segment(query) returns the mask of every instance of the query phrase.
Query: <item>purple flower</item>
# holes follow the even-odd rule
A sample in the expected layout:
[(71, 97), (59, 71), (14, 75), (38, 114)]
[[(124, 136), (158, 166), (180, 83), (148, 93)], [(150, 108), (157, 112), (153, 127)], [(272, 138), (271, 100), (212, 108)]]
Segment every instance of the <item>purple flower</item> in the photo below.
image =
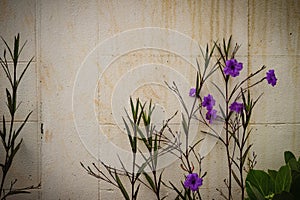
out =
[(234, 77), (238, 76), (240, 71), (242, 70), (243, 66), (243, 64), (242, 63), (238, 63), (236, 59), (231, 59), (226, 61), (226, 67), (224, 69), (224, 73), (227, 75), (232, 75), (230, 76)]
[(196, 89), (195, 88), (191, 88), (189, 92), (189, 96), (191, 97), (195, 97), (196, 93)]
[(208, 112), (206, 114), (206, 119), (210, 121), (209, 122), (211, 125), (212, 123), (217, 117), (217, 110), (213, 109), (212, 110), (208, 110)]
[(266, 78), (268, 82), (268, 84), (270, 84), (274, 87), (275, 86), (277, 82), (277, 78), (276, 77), (273, 69), (269, 70), (266, 74)]
[(200, 186), (202, 185), (203, 179), (199, 177), (197, 173), (192, 173), (188, 175), (187, 175), (186, 179), (184, 183), (184, 187), (187, 188), (191, 189), (193, 191), (197, 191)]
[(241, 113), (244, 108), (244, 107), (243, 103), (234, 102), (229, 106), (231, 107), (229, 107), (231, 111), (235, 111), (237, 113)]
[(208, 111), (212, 110), (214, 105), (215, 105), (215, 101), (212, 95), (208, 94), (208, 96), (204, 97), (202, 104), (202, 105), (204, 108), (205, 106)]

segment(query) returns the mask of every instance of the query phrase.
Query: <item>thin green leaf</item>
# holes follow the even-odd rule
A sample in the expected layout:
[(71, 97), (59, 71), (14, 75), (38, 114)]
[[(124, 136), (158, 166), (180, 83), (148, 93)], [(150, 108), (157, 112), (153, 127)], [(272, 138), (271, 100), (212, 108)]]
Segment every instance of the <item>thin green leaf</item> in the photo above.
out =
[(122, 194), (126, 200), (130, 200), (129, 196), (119, 177), (115, 169), (115, 173), (113, 174), (115, 174), (115, 178), (120, 190)]
[(248, 174), (247, 173), (246, 182), (252, 183), (251, 184), (252, 186), (256, 188), (263, 197), (268, 195), (272, 193), (274, 193), (274, 183), (269, 175), (265, 172), (261, 170), (252, 170), (254, 169), (250, 170)]
[(20, 55), (23, 50), (23, 49), (25, 46), (27, 42), (27, 40), (26, 40), (20, 49), (18, 53), (18, 57)]
[(8, 108), (11, 114), (13, 114), (14, 110), (13, 109), (12, 97), (9, 90), (6, 88), (6, 90), (7, 104)]
[(122, 118), (125, 125), (125, 126), (127, 133), (130, 144), (132, 149), (133, 149), (133, 144), (134, 146), (133, 141), (132, 135), (127, 123), (124, 119), (125, 118)]
[[(161, 185), (162, 181), (162, 178), (163, 170), (160, 174), (158, 181), (158, 188), (156, 189), (160, 190)], [(158, 192), (159, 192), (159, 191), (158, 190)]]
[(138, 127), (137, 126), (137, 130), (139, 134), (141, 139), (147, 148), (149, 149), (149, 146), (148, 141), (145, 136), (142, 130)]
[(6, 44), (5, 45), (9, 51), (11, 58), (13, 58), (13, 54), (9, 46), (6, 41), (5, 41), (3, 37), (1, 37), (2, 41)]
[(32, 61), (33, 61), (34, 57), (32, 57), (29, 61), (24, 69), (21, 74), (17, 82), (17, 86), (18, 86), (22, 79), (24, 75)]
[(33, 111), (32, 111), (29, 113), (28, 114), (25, 119), (22, 123), (21, 125), (13, 136), (13, 139), (16, 139), (20, 133), (24, 126), (27, 122), (29, 118)]
[(213, 82), (211, 82), (217, 89), (222, 96), (225, 101), (225, 96), (221, 89), (220, 89), (218, 85), (217, 85)]
[(285, 163), (287, 164), (289, 161), (289, 160), (294, 159), (296, 160), (296, 158), (292, 152), (290, 151), (285, 151), (284, 154)]
[(13, 86), (13, 84), (10, 72), (8, 66), (8, 65), (5, 54), (6, 54), (4, 49), (4, 61), (0, 56), (0, 62), (3, 69), (4, 70), (7, 77), (9, 81), (11, 86)]
[(130, 103), (132, 115), (134, 121), (135, 121), (136, 115), (135, 109), (132, 98), (130, 96)]
[(299, 162), (295, 159), (290, 159), (288, 163), (288, 164), (293, 172), (294, 171), (295, 171), (300, 173), (300, 162)]
[(241, 146), (238, 138), (235, 134), (235, 133), (229, 130), (228, 131), (231, 136), (231, 138), (232, 136), (238, 146), (240, 147)]
[(246, 189), (248, 196), (250, 200), (265, 200), (265, 199), (262, 193), (248, 181), (246, 181)]
[(253, 129), (250, 129), (247, 134), (244, 140), (245, 141), (247, 141)]
[(188, 130), (188, 126), (184, 115), (182, 113), (182, 124), (184, 131), (185, 135), (187, 135), (189, 131)]
[(20, 38), (19, 34), (15, 37), (14, 44), (14, 54), (13, 59), (15, 67), (16, 65), (18, 60), (19, 54), (19, 44)]
[(223, 109), (219, 103), (219, 108), (221, 112), (222, 118), (225, 119), (226, 117), (225, 113)]
[(232, 174), (235, 180), (240, 187), (242, 187), (242, 185), (239, 179), (235, 173), (236, 172), (232, 171)]
[(146, 173), (143, 173), (143, 174), (145, 177), (150, 186), (154, 192), (156, 192), (156, 188), (154, 182), (150, 176)]
[[(231, 35), (228, 41), (227, 46), (227, 50), (226, 48), (227, 57), (229, 55), (229, 51), (231, 44), (232, 35)], [(228, 57), (227, 58), (228, 60)]]
[(249, 151), (252, 146), (252, 144), (250, 144), (245, 151), (242, 157), (242, 166), (243, 166), (247, 157)]
[(2, 121), (3, 125), (3, 129), (1, 130), (3, 130), (2, 135), (3, 133), (3, 139), (5, 143), (6, 133), (6, 122), (4, 114), (3, 116), (3, 123)]
[(269, 168), (268, 173), (269, 175), (274, 182), (276, 181), (276, 177), (278, 173), (276, 170), (270, 170)]
[(143, 156), (146, 161), (147, 162), (144, 162), (139, 168), (138, 166), (138, 171), (136, 177), (136, 179), (138, 179), (140, 175), (140, 173), (141, 175), (143, 171), (144, 173), (144, 170), (149, 163), (149, 161)]
[(291, 170), (289, 166), (290, 165), (285, 165), (280, 168), (277, 174), (275, 182), (275, 193), (278, 194), (279, 194), (284, 191), (289, 192), (291, 186), (292, 178), (291, 174)]
[(133, 196), (134, 199), (137, 199), (138, 192), (140, 187), (140, 184), (139, 184)]
[(169, 182), (174, 190), (175, 190), (178, 195), (183, 199), (184, 199), (186, 198), (182, 195), (181, 191), (179, 191), (175, 185), (171, 182), (169, 180)]
[(203, 81), (206, 81), (214, 72), (218, 70), (218, 67), (216, 63), (211, 69), (204, 79)]
[(11, 155), (12, 159), (16, 154), (18, 151), (23, 140), (24, 139), (21, 139), (17, 146), (15, 148), (14, 147)]

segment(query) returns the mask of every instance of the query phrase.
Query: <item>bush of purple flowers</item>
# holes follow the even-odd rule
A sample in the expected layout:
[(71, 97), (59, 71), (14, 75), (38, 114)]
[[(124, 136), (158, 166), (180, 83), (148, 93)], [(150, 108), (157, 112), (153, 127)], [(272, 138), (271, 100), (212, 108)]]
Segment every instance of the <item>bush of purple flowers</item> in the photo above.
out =
[[(197, 120), (200, 127), (206, 127), (201, 132), (217, 139), (225, 148), (225, 155), (227, 162), (227, 166), (228, 173), (224, 183), (227, 189), (226, 193), (217, 187), (221, 197), (228, 200), (233, 200), (232, 187), (233, 180), (239, 186), (241, 193), (240, 199), (244, 200), (246, 198), (245, 189), (246, 185), (245, 180), (245, 173), (254, 167), (256, 155), (251, 159), (248, 155), (252, 146), (248, 144), (249, 137), (251, 133), (251, 128), (249, 128), (250, 119), (256, 105), (261, 96), (252, 99), (250, 90), (261, 83), (265, 80), (274, 87), (277, 83), (277, 79), (273, 69), (269, 70), (264, 77), (257, 78), (267, 67), (263, 66), (259, 69), (243, 78), (239, 76), (243, 69), (243, 63), (236, 60), (236, 54), (240, 46), (236, 44), (232, 46), (230, 37), (228, 41), (223, 40), (222, 44), (215, 42), (211, 49), (207, 45), (205, 50), (200, 49), (205, 64), (201, 67), (198, 61), (198, 69), (194, 79), (196, 79), (195, 86), (190, 89), (189, 96), (194, 99), (191, 110), (188, 110), (181, 94), (175, 82), (171, 84), (166, 83), (170, 90), (179, 98), (182, 105), (185, 109), (180, 113), (182, 121), (182, 132), (178, 133), (173, 132), (168, 124), (177, 113), (177, 112), (164, 123), (162, 129), (156, 130), (152, 123), (151, 115), (154, 108), (150, 100), (149, 108), (146, 109), (148, 103), (142, 103), (138, 98), (135, 103), (130, 98), (131, 114), (127, 113), (127, 117), (124, 121), (128, 135), (128, 139), (132, 150), (132, 158), (133, 166), (131, 170), (125, 168), (120, 159), (123, 169), (118, 170), (102, 163), (106, 173), (94, 164), (94, 169), (81, 164), (89, 174), (106, 182), (118, 188), (126, 200), (134, 200), (138, 198), (139, 187), (144, 186), (151, 190), (157, 199), (164, 199), (168, 197), (161, 194), (162, 188), (168, 189), (174, 191), (177, 199), (189, 199), (187, 200), (201, 199), (201, 187), (205, 182), (206, 172), (202, 173), (201, 164), (204, 158), (200, 154), (196, 152), (196, 147), (202, 142), (201, 138), (190, 145), (191, 120)], [(184, 178), (177, 183), (166, 181), (163, 175), (163, 171), (159, 173), (157, 169), (158, 158), (162, 155), (168, 153), (178, 156), (180, 167), (183, 171)], [(222, 77), (223, 85), (212, 83), (221, 98), (220, 100), (213, 97), (217, 94), (209, 94), (203, 89), (208, 80), (216, 73), (220, 73), (220, 77)], [(144, 163), (140, 164), (136, 163), (136, 155), (141, 145), (147, 148), (148, 154), (143, 154), (144, 159)], [(126, 188), (120, 178), (121, 175), (127, 177), (132, 188)], [(222, 128), (221, 132), (214, 127), (215, 123), (222, 124)], [(185, 143), (181, 143), (179, 139), (182, 135), (185, 139)], [(152, 172), (145, 172), (146, 167), (150, 168)], [(217, 54), (215, 63), (213, 60)], [(244, 166), (248, 161), (248, 167)], [(248, 82), (251, 78), (251, 84)]]
[[(213, 84), (221, 96), (223, 97), (222, 102), (216, 102), (212, 94), (209, 94), (202, 99), (201, 90), (206, 79), (211, 73), (206, 76), (205, 71), (209, 68), (205, 66), (204, 74), (201, 74), (199, 69), (197, 76), (196, 87), (190, 89), (190, 97), (196, 97), (199, 101), (199, 113), (200, 117), (196, 117), (202, 125), (203, 124), (209, 128), (210, 132), (202, 131), (203, 132), (217, 138), (225, 147), (227, 160), (228, 175), (224, 182), (228, 190), (226, 193), (219, 189), (217, 189), (222, 197), (229, 200), (233, 199), (232, 190), (232, 184), (233, 180), (237, 183), (241, 191), (241, 200), (245, 199), (245, 182), (244, 171), (247, 172), (245, 165), (247, 158), (249, 162), (249, 168), (253, 168), (255, 164), (255, 160), (248, 159), (248, 155), (252, 144), (248, 145), (247, 144), (251, 130), (249, 127), (250, 117), (257, 102), (261, 96), (260, 96), (253, 100), (250, 94), (250, 89), (256, 86), (265, 80), (274, 87), (276, 85), (277, 81), (274, 70), (272, 69), (267, 72), (265, 76), (259, 79), (250, 85), (247, 84), (248, 81), (256, 78), (266, 67), (264, 66), (255, 72), (238, 81), (232, 85), (232, 79), (238, 79), (243, 68), (243, 63), (237, 61), (235, 56), (240, 46), (236, 44), (232, 49), (231, 44), (231, 37), (227, 43), (223, 39), (223, 45), (215, 43), (215, 47), (218, 49), (219, 58), (211, 70), (212, 74), (216, 72), (215, 67), (217, 68), (223, 78), (224, 87)], [(225, 133), (225, 136), (217, 132), (213, 126), (215, 120), (224, 124), (222, 129)], [(206, 108), (205, 119), (202, 111), (202, 107)], [(218, 105), (219, 111), (215, 110), (214, 106)]]

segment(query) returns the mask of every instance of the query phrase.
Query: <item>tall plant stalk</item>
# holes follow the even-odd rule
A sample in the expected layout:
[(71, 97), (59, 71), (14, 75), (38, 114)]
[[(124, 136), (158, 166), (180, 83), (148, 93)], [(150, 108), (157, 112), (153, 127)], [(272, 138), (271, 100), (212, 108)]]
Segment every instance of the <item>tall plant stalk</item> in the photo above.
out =
[[(246, 77), (232, 86), (231, 80), (235, 77), (239, 75), (238, 71), (225, 72), (225, 71), (235, 67), (242, 69), (243, 68), (239, 66), (230, 66), (230, 62), (234, 62), (236, 65), (240, 65), (243, 63), (237, 63), (235, 56), (240, 46), (236, 44), (233, 48), (231, 45), (231, 36), (226, 44), (224, 39), (222, 45), (216, 44), (217, 49), (220, 56), (217, 63), (224, 80), (224, 93), (222, 89), (215, 84), (214, 85), (224, 98), (225, 100), (225, 112), (224, 114), (221, 104), (220, 107), (224, 121), (225, 139), (220, 134), (217, 137), (225, 147), (226, 151), (228, 173), (228, 177), (225, 182), (228, 192), (226, 196), (220, 189), (221, 196), (228, 200), (233, 200), (232, 185), (233, 180), (237, 183), (241, 191), (241, 199), (245, 200), (245, 186), (243, 173), (245, 170), (245, 162), (248, 156), (249, 151), (253, 144), (247, 144), (251, 130), (249, 130), (249, 123), (253, 109), (260, 97), (260, 96), (255, 100), (251, 98), (250, 89), (263, 81), (267, 78), (265, 77), (248, 86), (246, 82), (253, 78), (266, 68), (265, 65), (255, 72), (250, 74)], [(240, 107), (238, 108), (233, 106), (234, 104)]]
[[(3, 121), (3, 126), (0, 132), (1, 139), (4, 150), (4, 158), (1, 162), (0, 165), (2, 169), (2, 173), (0, 189), (0, 194), (1, 200), (5, 200), (9, 196), (18, 194), (23, 193), (30, 193), (29, 190), (38, 188), (40, 186), (31, 186), (17, 189), (13, 187), (17, 181), (17, 179), (11, 181), (9, 188), (5, 188), (6, 179), (9, 171), (13, 163), (15, 156), (19, 150), (23, 140), (22, 138), (18, 143), (18, 137), (29, 118), (32, 112), (32, 111), (28, 113), (26, 117), (19, 127), (16, 128), (15, 121), (15, 116), (18, 108), (22, 102), (18, 103), (17, 99), (18, 93), (18, 88), (20, 84), (23, 77), (32, 61), (33, 61), (33, 57), (30, 59), (24, 69), (22, 70), (20, 75), (18, 77), (18, 64), (20, 55), (26, 43), (26, 42), (20, 47), (20, 38), (19, 33), (14, 39), (14, 46), (12, 50), (5, 40), (1, 37), (7, 48), (13, 65), (11, 70), (11, 65), (7, 59), (6, 55), (7, 51), (4, 49), (3, 57), (4, 58), (0, 57), (1, 66), (10, 84), (10, 88), (6, 88), (6, 104), (9, 110), (10, 118), (7, 122), (3, 113), (2, 119)], [(9, 128), (5, 126), (8, 121), (9, 123)]]

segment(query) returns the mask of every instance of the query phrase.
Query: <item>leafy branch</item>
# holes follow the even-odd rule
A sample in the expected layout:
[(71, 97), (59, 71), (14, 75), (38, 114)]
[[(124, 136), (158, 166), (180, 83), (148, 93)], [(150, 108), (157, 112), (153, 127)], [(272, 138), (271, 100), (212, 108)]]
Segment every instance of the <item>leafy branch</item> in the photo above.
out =
[[(21, 188), (16, 189), (14, 186), (18, 180), (11, 181), (10, 187), (7, 189), (8, 193), (4, 188), (8, 172), (13, 164), (13, 160), (18, 152), (23, 141), (23, 139), (18, 140), (19, 135), (23, 129), (29, 118), (32, 113), (32, 111), (28, 113), (26, 117), (19, 127), (15, 129), (15, 114), (21, 103), (17, 104), (17, 100), (18, 88), (24, 76), (30, 65), (33, 60), (33, 57), (30, 59), (25, 67), (22, 71), (20, 76), (17, 75), (19, 57), (26, 43), (26, 41), (20, 48), (20, 38), (19, 33), (14, 39), (14, 46), (12, 50), (5, 40), (1, 37), (2, 40), (5, 44), (11, 58), (13, 62), (13, 70), (10, 69), (10, 64), (7, 59), (6, 54), (6, 49), (4, 49), (3, 57), (4, 58), (0, 57), (0, 63), (10, 84), (10, 88), (6, 88), (6, 104), (9, 110), (10, 116), (9, 120), (5, 119), (5, 115), (2, 116), (3, 124), (2, 130), (0, 130), (1, 141), (5, 151), (4, 160), (0, 164), (2, 171), (1, 183), (0, 188), (0, 194), (1, 200), (5, 200), (9, 196), (24, 193), (30, 193), (28, 190), (40, 188), (40, 185)], [(6, 123), (10, 123), (8, 127), (6, 127)]]

